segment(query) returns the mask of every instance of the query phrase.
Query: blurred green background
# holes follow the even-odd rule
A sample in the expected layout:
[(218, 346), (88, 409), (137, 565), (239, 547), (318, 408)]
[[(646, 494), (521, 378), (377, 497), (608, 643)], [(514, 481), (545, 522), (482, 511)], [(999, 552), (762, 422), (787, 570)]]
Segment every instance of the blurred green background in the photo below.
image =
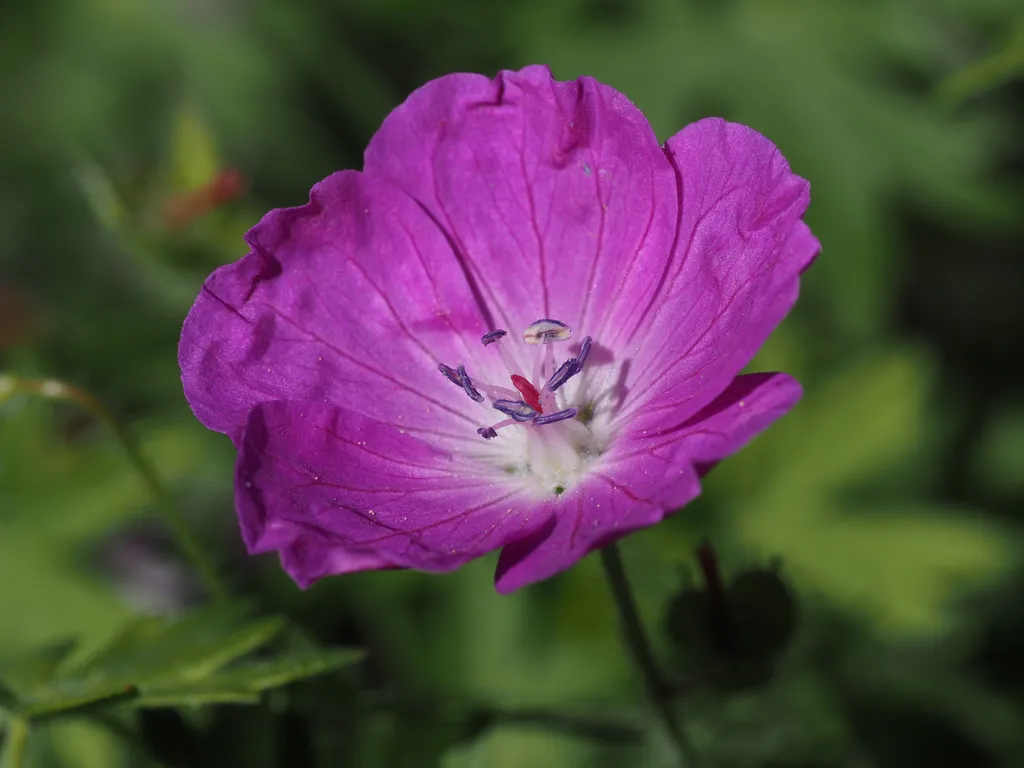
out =
[[(72, 708), (33, 727), (26, 765), (107, 768), (123, 766), (610, 766), (673, 764), (616, 634), (614, 611), (594, 556), (553, 580), (503, 599), (492, 588), (493, 556), (446, 577), (392, 572), (334, 578), (300, 593), (271, 558), (245, 558), (232, 514), (232, 446), (196, 423), (182, 397), (175, 354), (180, 324), (207, 273), (245, 253), (241, 236), (269, 208), (302, 204), (312, 184), (336, 169), (360, 166), (362, 149), (386, 113), (426, 79), (454, 70), (486, 72), (545, 61), (561, 80), (589, 74), (621, 90), (643, 110), (662, 139), (705, 114), (745, 122), (770, 137), (813, 187), (809, 223), (824, 245), (822, 256), (805, 278), (802, 300), (752, 368), (791, 371), (808, 393), (793, 413), (708, 477), (704, 497), (666, 523), (623, 542), (626, 565), (659, 652), (681, 683), (684, 720), (708, 767), (1024, 766), (1024, 396), (1016, 371), (1024, 330), (1024, 15), (1018, 0), (528, 0), (517, 2), (372, 0), (15, 0), (4, 5), (0, 35), (0, 372), (74, 382), (104, 400), (128, 426), (240, 596), (262, 614), (287, 616), (286, 644), (366, 647), (365, 664), (272, 691), (259, 704), (100, 711)], [(105, 424), (72, 405), (0, 389), (0, 659), (16, 670), (57, 642), (76, 638), (81, 654), (104, 643), (136, 614), (176, 615), (197, 604), (200, 587), (158, 517), (155, 501)], [(667, 607), (681, 589), (701, 586), (693, 549), (706, 537), (715, 544), (727, 580), (745, 572), (782, 576), (797, 606), (794, 631), (768, 665), (722, 658), (693, 638), (674, 641), (665, 628)], [(624, 727), (573, 728), (552, 712), (616, 718)], [(770, 625), (782, 608), (758, 592), (750, 602)]]

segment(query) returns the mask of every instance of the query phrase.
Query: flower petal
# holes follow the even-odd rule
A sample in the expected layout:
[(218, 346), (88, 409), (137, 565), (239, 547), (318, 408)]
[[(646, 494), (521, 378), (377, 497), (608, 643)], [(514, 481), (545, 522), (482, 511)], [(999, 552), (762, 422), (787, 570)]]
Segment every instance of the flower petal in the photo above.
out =
[(802, 395), (798, 382), (783, 374), (756, 374), (736, 377), (730, 386), (696, 415), (645, 434), (636, 431), (620, 440), (592, 479), (566, 495), (552, 526), (537, 529), (532, 536), (506, 546), (499, 559), (496, 582), (498, 591), (505, 594), (566, 569), (588, 553), (638, 528), (655, 524), (696, 497), (700, 491), (699, 475), (710, 465), (735, 452), (776, 419), (785, 414)]
[(474, 435), (477, 422), (468, 415), (470, 403), (438, 374), (438, 361), (467, 362), (478, 353), (480, 335), (489, 330), (445, 235), (411, 198), (385, 182), (369, 179), (356, 172), (340, 172), (315, 185), (306, 206), (272, 211), (246, 236), (252, 250), (244, 259), (218, 269), (206, 282), (184, 325), (179, 351), (185, 394), (198, 418), (211, 429), (227, 433), (237, 442), (250, 409), (262, 401), (281, 399), (332, 402), (386, 422), (433, 435)]
[(550, 510), (523, 497), (520, 485), (496, 481), (493, 474), (397, 429), (354, 412), (321, 403), (274, 401), (255, 406), (241, 441), (236, 477), (236, 503), (244, 540), (251, 553), (280, 550), (284, 567), (302, 587), (323, 576), (370, 568), (404, 567), (430, 571), (448, 571), (527, 534), (550, 518)]
[(637, 309), (648, 319), (640, 324), (645, 331), (628, 341), (612, 330), (599, 338), (611, 348), (637, 347), (625, 384), (627, 393), (619, 418), (635, 428), (692, 415), (720, 393), (753, 356), (796, 301), (799, 275), (818, 253), (820, 245), (800, 219), (809, 203), (809, 185), (793, 172), (773, 144), (750, 128), (712, 118), (690, 125), (667, 142), (666, 153), (678, 175), (680, 191), (679, 230), (662, 290), (651, 303)]
[(481, 301), (495, 318), (496, 326), (519, 332), (538, 318), (555, 318), (568, 324), (581, 339), (601, 322), (624, 323), (634, 304), (651, 302), (668, 257), (675, 229), (676, 185), (674, 174), (645, 118), (627, 98), (613, 89), (588, 78), (566, 83), (554, 81), (546, 67), (536, 66), (517, 72), (501, 72), (493, 81), (480, 75), (454, 74), (432, 81), (415, 92), (385, 120), (366, 151), (365, 174), (397, 184), (422, 203), (450, 234), (458, 254), (479, 289)]

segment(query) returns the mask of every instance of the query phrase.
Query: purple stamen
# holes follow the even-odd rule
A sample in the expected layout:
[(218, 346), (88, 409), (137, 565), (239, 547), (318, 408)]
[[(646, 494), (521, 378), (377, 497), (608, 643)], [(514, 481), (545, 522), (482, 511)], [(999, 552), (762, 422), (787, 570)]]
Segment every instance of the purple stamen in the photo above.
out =
[(565, 361), (555, 372), (548, 381), (545, 387), (546, 390), (552, 392), (556, 391), (570, 379), (581, 371), (589, 354), (592, 342), (592, 338), (588, 336), (584, 338), (579, 355), (575, 358), (571, 358)]
[(577, 357), (577, 372), (582, 369), (590, 352), (592, 341), (592, 336), (586, 336), (583, 340), (580, 352)]
[(486, 346), (499, 340), (508, 334), (506, 330), (497, 329), (489, 332), (483, 335), (481, 339), (483, 346)]
[(489, 440), (497, 437), (497, 431), (492, 427), (482, 427), (477, 429), (477, 434), (485, 439)]
[(551, 392), (557, 391), (566, 381), (578, 372), (578, 361), (574, 358), (570, 358), (561, 364), (545, 385), (545, 389)]
[(519, 401), (499, 399), (492, 402), (493, 408), (508, 416), (514, 420), (521, 423), (529, 421), (537, 414), (537, 410), (524, 401)]
[(572, 407), (555, 413), (538, 416), (533, 419), (533, 424), (537, 426), (541, 426), (569, 419), (575, 418), (578, 412), (577, 408)]
[(472, 382), (465, 369), (464, 365), (460, 365), (457, 370), (451, 368), (442, 363), (438, 365), (439, 370), (449, 381), (463, 389), (470, 398), (477, 402), (483, 402), (484, 396), (477, 390), (473, 387)]
[(457, 386), (461, 387), (463, 386), (461, 378), (458, 372), (455, 370), (442, 363), (438, 367), (439, 371), (451, 382)]
[(460, 384), (468, 396), (476, 402), (484, 402), (484, 396), (472, 386), (472, 381), (467, 373), (464, 365), (460, 365), (457, 370), (460, 380)]

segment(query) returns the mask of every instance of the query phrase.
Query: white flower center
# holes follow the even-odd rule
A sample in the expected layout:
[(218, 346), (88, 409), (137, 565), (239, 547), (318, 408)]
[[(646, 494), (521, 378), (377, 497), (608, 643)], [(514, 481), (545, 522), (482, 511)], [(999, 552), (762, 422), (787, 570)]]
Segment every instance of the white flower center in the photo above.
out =
[[(592, 337), (584, 337), (576, 355), (556, 365), (553, 344), (570, 340), (571, 330), (561, 321), (542, 319), (530, 325), (522, 334), (525, 344), (541, 347), (533, 357), (528, 376), (512, 354), (498, 345), (494, 362), (484, 373), (495, 375), (503, 368), (508, 374), (511, 386), (494, 385), (469, 374), (463, 364), (454, 369), (442, 364), (439, 371), (477, 403), (486, 403), (507, 418), (476, 430), (482, 441), (474, 454), (483, 463), (510, 477), (524, 482), (539, 496), (560, 495), (581, 481), (607, 446), (610, 436), (607, 415), (592, 385), (597, 377), (581, 376), (591, 349)], [(500, 341), (508, 334), (503, 329), (484, 334), (481, 340), (485, 347)]]

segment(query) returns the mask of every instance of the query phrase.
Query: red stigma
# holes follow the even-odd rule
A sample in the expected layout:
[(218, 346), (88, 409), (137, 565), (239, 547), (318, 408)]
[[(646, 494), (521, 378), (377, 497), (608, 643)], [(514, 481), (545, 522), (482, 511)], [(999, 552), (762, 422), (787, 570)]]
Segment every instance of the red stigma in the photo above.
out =
[(523, 397), (524, 401), (539, 413), (543, 413), (538, 390), (525, 378), (516, 374), (512, 374), (511, 379), (513, 384)]

